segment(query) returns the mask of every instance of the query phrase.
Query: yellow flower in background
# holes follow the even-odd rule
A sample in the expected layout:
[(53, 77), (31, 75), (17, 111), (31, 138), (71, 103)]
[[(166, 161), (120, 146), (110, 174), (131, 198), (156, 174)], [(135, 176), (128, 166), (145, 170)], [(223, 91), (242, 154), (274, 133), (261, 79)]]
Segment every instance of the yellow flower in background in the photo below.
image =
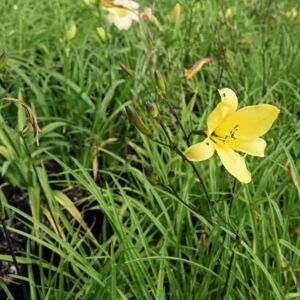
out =
[(128, 30), (131, 25), (133, 20), (134, 21), (139, 21), (139, 17), (138, 10), (139, 4), (131, 0), (117, 0), (113, 1), (103, 0), (101, 2), (102, 8), (108, 12), (107, 20), (111, 23), (112, 23), (120, 30)]
[(292, 9), (283, 13), (284, 16), (288, 18), (297, 18), (299, 15), (299, 13), (296, 8), (292, 8)]
[(184, 72), (184, 77), (186, 77), (186, 79), (191, 79), (196, 73), (200, 71), (205, 64), (211, 62), (213, 59), (211, 57), (207, 57), (198, 61), (189, 69)]
[(226, 88), (219, 90), (221, 101), (208, 117), (207, 124), (207, 129), (206, 133), (207, 137), (204, 141), (190, 146), (185, 152), (185, 156), (191, 161), (203, 161), (208, 159), (213, 156), (214, 152), (216, 151), (223, 165), (229, 173), (243, 183), (249, 183), (251, 180), (251, 174), (248, 170), (245, 163), (245, 157), (240, 155), (236, 151), (254, 156), (263, 157), (266, 143), (261, 137), (269, 130), (276, 119), (280, 111), (277, 107), (267, 104), (262, 104), (250, 106), (237, 110), (238, 102), (236, 94), (230, 89)]

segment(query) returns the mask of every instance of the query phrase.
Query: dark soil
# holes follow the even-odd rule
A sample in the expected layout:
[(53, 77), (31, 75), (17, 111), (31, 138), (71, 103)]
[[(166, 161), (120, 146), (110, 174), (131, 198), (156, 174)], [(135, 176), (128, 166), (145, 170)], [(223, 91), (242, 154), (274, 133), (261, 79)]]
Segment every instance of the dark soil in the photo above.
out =
[[(27, 243), (27, 239), (6, 229), (9, 228), (16, 228), (29, 233), (30, 231), (22, 222), (19, 217), (12, 215), (2, 217), (6, 230), (3, 230), (3, 224), (1, 224), (0, 237), (0, 254), (12, 255), (12, 251), (17, 256), (25, 256), (26, 247)], [(29, 290), (27, 284), (13, 279), (11, 275), (23, 275), (27, 276), (27, 272), (26, 265), (17, 265), (14, 263), (0, 260), (0, 278), (4, 283), (13, 295), (15, 299), (29, 300)], [(29, 200), (26, 193), (16, 188), (7, 186), (1, 189), (6, 197), (9, 204), (17, 208), (30, 215), (30, 211)], [(95, 237), (100, 238), (104, 216), (101, 210), (88, 210), (89, 207), (77, 207), (81, 211), (86, 211), (83, 218), (93, 233)], [(89, 196), (87, 192), (78, 188), (72, 188), (64, 192), (73, 201)], [(42, 255), (42, 259), (50, 261), (53, 265), (59, 262), (59, 257), (48, 249), (43, 248)], [(33, 265), (33, 270), (36, 283), (39, 284), (39, 270)], [(0, 300), (6, 299), (5, 292), (0, 288)], [(91, 205), (93, 205), (93, 201), (90, 201)], [(48, 221), (44, 220), (45, 225)], [(67, 217), (70, 217), (66, 211)], [(51, 226), (49, 223), (47, 226)], [(111, 230), (107, 228), (109, 232)]]
[[(30, 228), (24, 225), (27, 222), (23, 222), (19, 215), (14, 215), (11, 210), (8, 214), (1, 215), (2, 207), (0, 201), (0, 215), (1, 219), (0, 228), (0, 254), (8, 255), (12, 257), (12, 262), (0, 260), (0, 279), (10, 291), (15, 299), (26, 300), (30, 300), (29, 290), (29, 286), (22, 281), (14, 279), (12, 275), (23, 275), (27, 278), (27, 265), (17, 264), (13, 262), (13, 256), (26, 256), (26, 248), (28, 243), (27, 239), (11, 231), (10, 228), (15, 228), (24, 232), (30, 233)], [(86, 203), (78, 206), (79, 211), (84, 212), (84, 220), (96, 238), (101, 240), (103, 224), (105, 217), (101, 209), (95, 209), (94, 206), (97, 203), (91, 199)], [(29, 200), (26, 189), (25, 191), (9, 185), (5, 185), (4, 181), (0, 179), (1, 188), (9, 204), (17, 208), (27, 214), (31, 215)], [(35, 253), (37, 247), (31, 244), (31, 249), (32, 253), (38, 255), (42, 253), (42, 259), (49, 261), (53, 264), (59, 263), (59, 256), (44, 247), (40, 253)], [(82, 189), (73, 187), (63, 192), (74, 202), (89, 196), (88, 192)], [(56, 162), (48, 161), (45, 165), (47, 173), (63, 180), (62, 169)], [(32, 265), (36, 284), (40, 282), (38, 266)], [(100, 173), (96, 182), (99, 187), (103, 186), (106, 179)], [(106, 236), (112, 234), (112, 229), (107, 223), (106, 228)], [(7, 298), (5, 292), (0, 288), (0, 300)], [(141, 165), (133, 160), (132, 164), (141, 170)], [(52, 186), (53, 189), (62, 190), (62, 186)], [(45, 218), (43, 221), (48, 227), (52, 227)], [(65, 210), (66, 218), (72, 218)], [(128, 155), (131, 154), (130, 149), (127, 149)]]
[[(0, 235), (0, 254), (22, 256), (26, 249), (26, 240), (25, 238), (7, 230), (8, 227), (16, 228), (25, 232), (29, 232), (28, 228), (24, 226), (21, 220), (13, 215), (9, 217), (7, 214), (2, 217), (2, 221)], [(25, 288), (27, 291), (27, 287), (22, 283), (11, 278), (11, 275), (25, 275), (26, 269), (25, 265), (17, 265), (13, 262), (4, 261), (0, 260), (0, 278), (9, 289), (13, 295), (15, 299), (20, 299), (25, 300), (29, 299), (26, 295)], [(14, 206), (27, 213), (30, 214), (30, 209), (27, 196), (23, 195), (22, 191), (6, 185), (2, 190), (6, 197), (9, 204)], [(0, 287), (0, 299), (6, 299), (5, 294)]]

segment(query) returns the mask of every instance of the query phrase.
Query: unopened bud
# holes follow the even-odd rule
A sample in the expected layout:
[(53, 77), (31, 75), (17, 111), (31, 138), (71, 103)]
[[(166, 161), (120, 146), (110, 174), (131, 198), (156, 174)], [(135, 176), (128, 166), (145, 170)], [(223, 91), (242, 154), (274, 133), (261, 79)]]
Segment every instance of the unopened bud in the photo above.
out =
[(141, 16), (143, 19), (143, 20), (152, 22), (153, 20), (154, 14), (153, 16), (152, 9), (150, 8), (145, 8), (143, 14), (142, 12)]
[(200, 239), (200, 244), (203, 248), (206, 244), (207, 242), (207, 236), (205, 232), (203, 232), (202, 234), (201, 232)]
[(76, 24), (74, 23), (72, 23), (68, 29), (68, 30), (65, 36), (65, 40), (69, 43), (70, 42), (75, 38), (77, 30)]
[(147, 165), (143, 166), (143, 169), (145, 174), (151, 183), (152, 182), (153, 184), (157, 184), (161, 181), (160, 180), (157, 174), (154, 173), (153, 169), (150, 165)]
[(153, 175), (153, 168), (149, 165), (144, 165), (143, 168), (144, 172), (147, 177), (149, 177)]
[(122, 70), (123, 71), (129, 75), (132, 76), (132, 72), (133, 73), (131, 69), (130, 69), (126, 66), (124, 64), (120, 63), (119, 66)]
[(189, 69), (184, 72), (184, 74), (185, 78), (189, 80), (190, 79), (197, 73), (201, 70), (204, 65), (213, 61), (213, 58), (211, 57), (205, 57), (198, 61)]
[(161, 31), (162, 29), (161, 25), (158, 19), (154, 16), (153, 17), (153, 22), (152, 20), (153, 24), (157, 27), (157, 29)]
[(155, 74), (155, 79), (157, 86), (161, 92), (165, 95), (166, 93), (166, 82), (165, 78), (158, 69), (157, 71), (156, 69)]
[(154, 103), (147, 101), (145, 105), (146, 105), (146, 109), (149, 114), (152, 118), (156, 118), (158, 115), (158, 109), (156, 105)]
[(172, 22), (176, 22), (179, 18), (181, 13), (181, 6), (178, 2), (174, 7), (170, 14), (167, 17), (168, 21)]
[(132, 104), (133, 104), (135, 108), (139, 108), (143, 106), (144, 104), (143, 100), (140, 98), (136, 98), (132, 100)]
[(8, 60), (8, 54), (7, 50), (4, 50), (0, 55), (0, 69), (2, 69), (6, 64)]
[(157, 18), (156, 18), (154, 14), (153, 16), (152, 9), (150, 8), (145, 8), (143, 13), (141, 14), (141, 18), (146, 21), (152, 22), (159, 30), (162, 30), (161, 25)]
[(181, 11), (181, 5), (178, 3), (177, 3), (174, 8), (172, 12), (171, 18), (172, 16), (172, 21), (178, 21), (176, 20), (180, 17)]
[(125, 107), (128, 118), (139, 131), (150, 138), (154, 137), (153, 136), (151, 132), (144, 123), (136, 111), (131, 105), (128, 105)]
[(97, 27), (96, 30), (96, 32), (98, 36), (102, 42), (106, 42), (109, 38), (109, 37), (105, 31), (103, 27)]

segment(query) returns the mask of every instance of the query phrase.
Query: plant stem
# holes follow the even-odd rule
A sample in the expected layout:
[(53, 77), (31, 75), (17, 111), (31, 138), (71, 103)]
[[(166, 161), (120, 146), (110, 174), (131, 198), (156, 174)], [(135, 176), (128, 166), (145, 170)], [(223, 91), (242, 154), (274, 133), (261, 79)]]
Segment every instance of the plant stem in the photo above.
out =
[(192, 130), (188, 135), (188, 140), (190, 140), (191, 136), (194, 135), (201, 135), (205, 137), (207, 137), (207, 136), (204, 131), (200, 130)]
[(231, 200), (231, 202), (229, 204), (229, 215), (232, 209), (233, 203), (235, 196), (235, 191), (237, 183), (237, 179), (235, 177), (234, 179), (231, 191), (231, 197), (232, 195)]
[(175, 152), (181, 157), (183, 161), (187, 162), (192, 168), (198, 179), (203, 188), (209, 211), (209, 215), (212, 216), (212, 210), (210, 202), (210, 197), (208, 191), (202, 178), (199, 172), (195, 166), (193, 162), (189, 161), (178, 147), (174, 142), (172, 142), (171, 138), (167, 132), (165, 126), (164, 126), (161, 121), (159, 124), (160, 124), (164, 132), (165, 132), (170, 143), (171, 144), (168, 144), (161, 142), (157, 140), (152, 140), (155, 142), (163, 146), (165, 146), (169, 148)]
[(189, 136), (185, 130), (181, 121), (178, 115), (176, 110), (173, 105), (169, 102), (166, 96), (167, 95), (162, 95), (163, 97), (163, 99), (167, 105), (169, 110), (171, 114), (175, 117), (177, 125), (179, 126), (183, 134), (184, 138), (188, 147), (189, 145), (190, 147)]
[(184, 138), (186, 142), (188, 147), (190, 146), (189, 138), (180, 120), (176, 111), (172, 105), (170, 107), (170, 111), (173, 116), (175, 117), (176, 121), (180, 128), (184, 136)]
[(183, 200), (175, 190), (170, 186), (165, 185), (162, 183), (158, 184), (163, 187), (166, 191), (170, 193), (176, 197), (180, 203), (181, 203), (192, 211), (195, 212), (195, 208), (194, 208)]

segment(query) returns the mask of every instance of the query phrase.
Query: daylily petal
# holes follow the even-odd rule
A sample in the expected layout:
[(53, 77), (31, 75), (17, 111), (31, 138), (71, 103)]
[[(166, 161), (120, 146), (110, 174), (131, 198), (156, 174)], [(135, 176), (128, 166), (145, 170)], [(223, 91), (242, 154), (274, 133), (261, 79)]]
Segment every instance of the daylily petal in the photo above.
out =
[(238, 106), (238, 100), (236, 95), (234, 91), (228, 88), (225, 88), (217, 91), (219, 92), (221, 99), (221, 101), (224, 102), (228, 103), (232, 108), (233, 111), (236, 111)]
[(113, 2), (115, 5), (119, 5), (125, 7), (129, 9), (135, 10), (139, 8), (139, 4), (138, 3), (131, 0), (116, 0)]
[(127, 30), (131, 26), (132, 20), (130, 17), (119, 17), (111, 14), (107, 16), (107, 20), (111, 23), (114, 23), (116, 27), (120, 30)]
[(202, 142), (198, 143), (191, 146), (184, 152), (185, 156), (191, 161), (201, 161), (209, 159), (214, 153), (215, 149), (214, 147), (214, 143), (208, 138), (207, 138)]
[(246, 140), (236, 139), (229, 143), (230, 148), (234, 149), (232, 150), (240, 151), (253, 156), (264, 157), (264, 152), (266, 145), (266, 143), (264, 139), (260, 138), (255, 138), (257, 139), (250, 140)]
[(232, 107), (225, 102), (220, 102), (216, 107), (210, 114), (207, 121), (208, 133), (207, 131), (208, 136), (215, 130), (224, 119), (226, 117), (233, 112), (232, 109)]
[(261, 136), (267, 132), (271, 127), (273, 123), (276, 119), (280, 111), (277, 107), (267, 104), (259, 104), (261, 105), (248, 106), (241, 109), (236, 112), (229, 115), (219, 124), (215, 130), (216, 135), (220, 137), (227, 137), (225, 136), (233, 137), (237, 139), (242, 139), (249, 140), (254, 139)]
[(237, 178), (240, 182), (245, 183), (249, 183), (251, 180), (251, 174), (248, 170), (245, 163), (245, 159), (240, 155), (230, 148), (225, 146), (221, 146), (217, 144), (215, 144), (215, 148), (219, 156), (222, 163), (228, 172), (233, 176)]
[(139, 6), (139, 4), (133, 1), (123, 0), (117, 0), (113, 1), (107, 0), (101, 0), (101, 4), (102, 8), (106, 9), (115, 8), (124, 8), (133, 10), (137, 10)]

